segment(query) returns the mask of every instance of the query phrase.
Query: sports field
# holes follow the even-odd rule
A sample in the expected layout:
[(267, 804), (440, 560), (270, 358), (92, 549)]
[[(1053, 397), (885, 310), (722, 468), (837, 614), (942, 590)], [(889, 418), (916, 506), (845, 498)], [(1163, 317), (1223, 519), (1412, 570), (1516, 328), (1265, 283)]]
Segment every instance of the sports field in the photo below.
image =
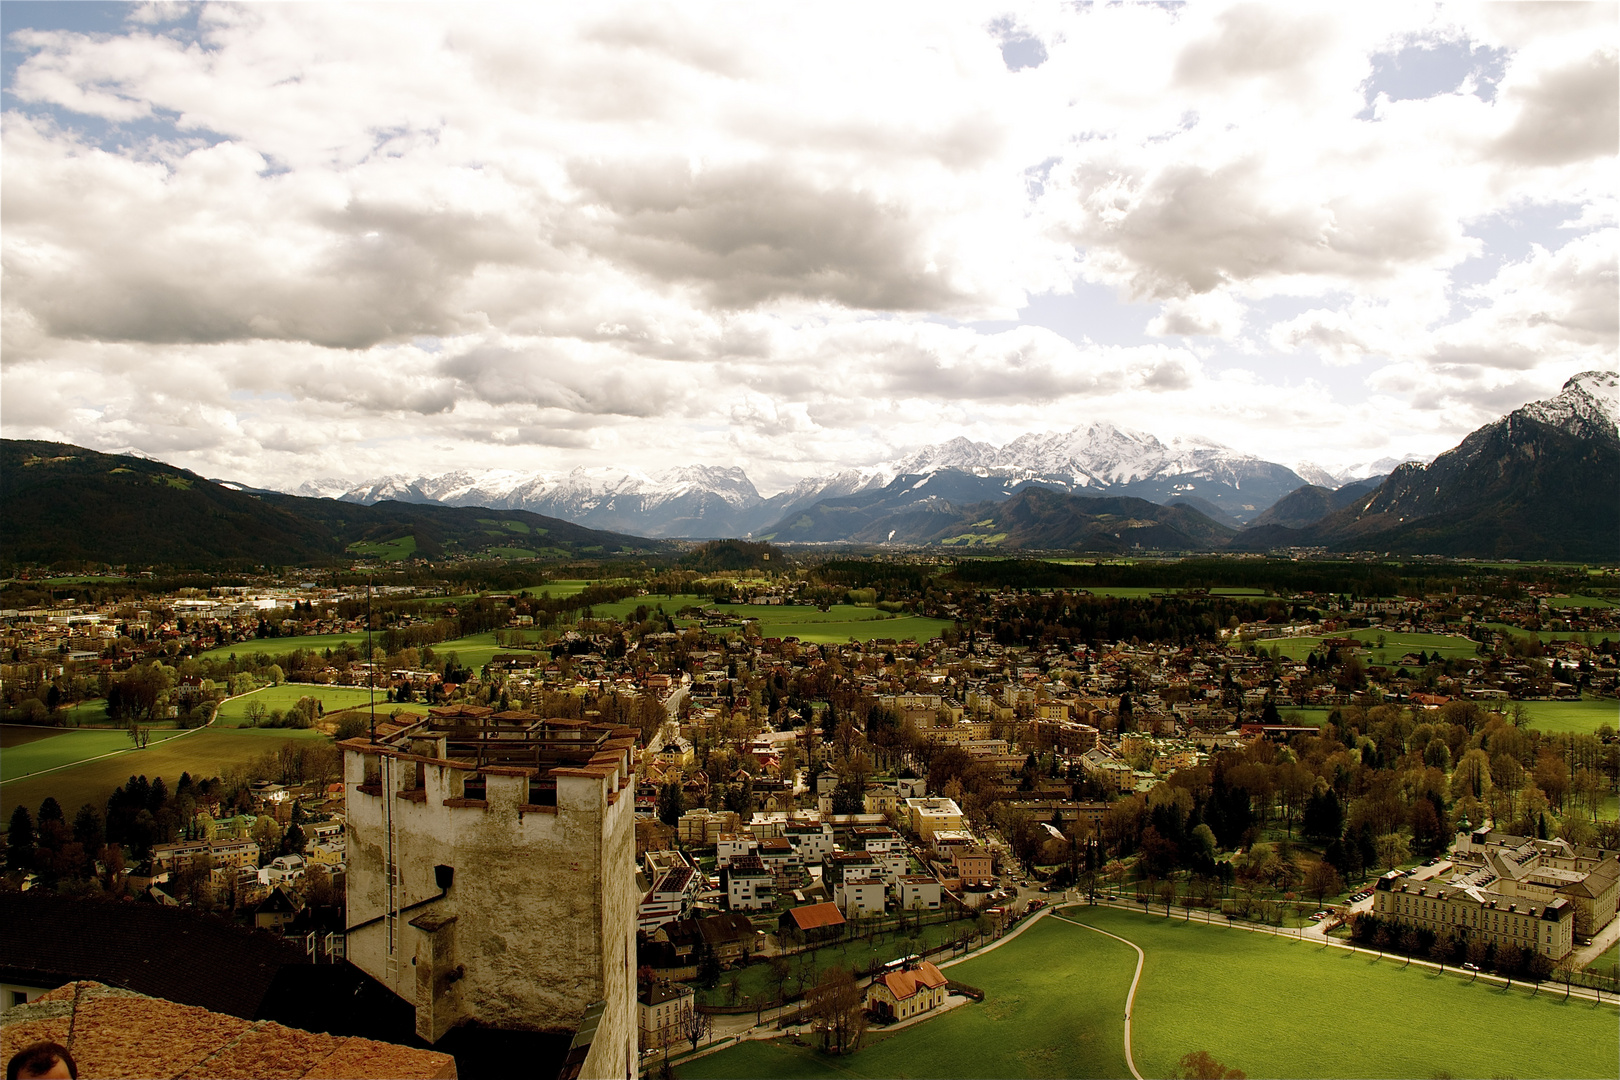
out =
[[(205, 728), (186, 732), (156, 732), (147, 748), (136, 751), (123, 732), (96, 731), (66, 732), (57, 738), (108, 741), (51, 748), (52, 740), (41, 740), (4, 753), (4, 774), (0, 778), (0, 806), (6, 807), (0, 823), (16, 804), (26, 805), (32, 813), (47, 796), (54, 796), (70, 816), (87, 801), (101, 807), (110, 791), (133, 775), (163, 776), (172, 783), (185, 771), (213, 776), (234, 765), (247, 763), (291, 740), (323, 738), (314, 730), (224, 729)], [(14, 755), (45, 746), (53, 755), (61, 751), (81, 763), (43, 775), (13, 777)], [(84, 761), (99, 746), (99, 752), (117, 751), (114, 756)], [(51, 767), (48, 755), (32, 771)]]
[[(1144, 1077), (1169, 1077), (1182, 1055), (1199, 1049), (1253, 1077), (1398, 1077), (1459, 1076), (1613, 1077), (1616, 1021), (1614, 1006), (1563, 1000), (1551, 987), (1539, 995), (1457, 977), (1268, 935), (1098, 908), (1074, 907), (1061, 914), (1126, 938), (1142, 948), (1146, 956), (1132, 1016), (1134, 1062)], [(986, 990), (987, 999), (875, 1041), (850, 1058), (838, 1059), (784, 1043), (743, 1044), (680, 1067), (680, 1077), (1071, 1077), (1128, 1076), (1122, 1052), (1124, 1003), (1135, 961), (1134, 950), (1088, 929), (1048, 917), (1002, 948), (946, 971), (952, 977)]]
[[(215, 721), (215, 727), (238, 727), (246, 724), (248, 707), (255, 702), (263, 705), (267, 713), (277, 709), (285, 711), (293, 706), (303, 697), (312, 697), (321, 702), (326, 713), (367, 706), (371, 698), (371, 691), (364, 687), (320, 686), (305, 684), (284, 684), (265, 688), (229, 700), (222, 704)], [(384, 713), (395, 706), (386, 701), (385, 691), (379, 689), (375, 695), (380, 708)]]
[(329, 635), (311, 635), (256, 639), (217, 647), (200, 654), (211, 659), (220, 660), (235, 655), (244, 659), (259, 654), (264, 654), (276, 659), (301, 649), (322, 652), (348, 642), (363, 651), (366, 635), (362, 632)]

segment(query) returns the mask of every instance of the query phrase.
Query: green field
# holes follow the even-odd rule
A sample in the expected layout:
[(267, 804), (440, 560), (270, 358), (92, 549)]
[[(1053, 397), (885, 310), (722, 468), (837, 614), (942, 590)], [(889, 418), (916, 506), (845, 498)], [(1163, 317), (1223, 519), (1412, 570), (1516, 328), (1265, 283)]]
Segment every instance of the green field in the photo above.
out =
[(411, 557), (418, 547), (414, 534), (394, 540), (381, 542), (356, 542), (348, 546), (347, 552), (365, 558), (375, 558), (385, 561), (395, 561)]
[[(1382, 632), (1375, 629), (1359, 629), (1328, 636), (1352, 638), (1359, 643), (1358, 653), (1375, 665), (1396, 666), (1403, 655), (1420, 650), (1431, 655), (1437, 651), (1447, 659), (1471, 657), (1477, 655), (1478, 643), (1460, 636), (1419, 633)], [(1269, 651), (1274, 645), (1281, 655), (1299, 661), (1321, 645), (1325, 637), (1317, 635), (1271, 639), (1257, 639), (1254, 644)], [(1381, 648), (1377, 644), (1380, 635), (1385, 639)]]
[[(68, 729), (50, 736), (13, 746), (8, 742), (0, 762), (0, 782), (6, 783), (43, 770), (57, 768), (104, 754), (125, 751), (135, 753), (133, 744), (125, 731), (118, 729), (98, 729), (76, 730)], [(182, 734), (177, 730), (153, 731), (149, 750), (157, 747), (161, 742)]]
[(765, 637), (795, 637), (810, 643), (844, 643), (853, 638), (864, 641), (880, 638), (928, 640), (939, 636), (953, 625), (950, 621), (884, 612), (876, 608), (844, 604), (832, 605), (826, 613), (813, 606), (734, 604), (715, 605), (709, 597), (680, 593), (672, 597), (650, 594), (592, 607), (593, 617), (627, 619), (639, 605), (655, 611), (660, 605), (668, 615), (688, 606), (712, 606), (739, 627), (744, 620), (756, 620), (759, 634)]
[[(1062, 1077), (1127, 1076), (1122, 1039), (1123, 1004), (1135, 964), (1135, 953), (1125, 946), (1085, 930), (1047, 919), (1033, 926), (1015, 940), (980, 957), (946, 969), (947, 976), (989, 991), (986, 1002), (962, 1006), (937, 1018), (886, 1037), (878, 1034), (854, 1057), (840, 1059), (786, 1043), (747, 1043), (695, 1061), (676, 1070), (682, 1080), (712, 1077)], [(1089, 949), (1083, 965), (1050, 963), (1055, 954), (1071, 955), (1077, 943)], [(1097, 942), (1075, 942), (1080, 934)]]
[[(362, 687), (320, 686), (304, 684), (284, 684), (279, 686), (267, 687), (226, 701), (219, 709), (215, 723), (219, 727), (239, 727), (246, 723), (249, 704), (256, 702), (262, 704), (267, 712), (278, 709), (285, 711), (307, 696), (315, 698), (323, 704), (326, 714), (348, 709), (365, 707), (371, 699), (371, 690)], [(379, 690), (375, 695), (379, 712), (385, 716), (389, 710), (399, 707), (387, 701), (383, 691)]]
[(1531, 713), (1530, 726), (1549, 732), (1595, 733), (1604, 722), (1620, 729), (1620, 702), (1614, 699), (1586, 698), (1576, 701), (1525, 701), (1520, 703)]
[(1600, 608), (1620, 606), (1620, 602), (1609, 598), (1576, 594), (1565, 597), (1556, 597), (1548, 598), (1543, 601), (1544, 606), (1557, 609), (1568, 608)]
[[(215, 775), (234, 765), (245, 764), (293, 739), (322, 739), (317, 731), (209, 728), (175, 734), (159, 743), (157, 734), (144, 750), (134, 750), (123, 732), (67, 732), (59, 738), (86, 739), (115, 735), (123, 741), (124, 752), (109, 758), (88, 761), (46, 775), (12, 778), (13, 755), (41, 746), (49, 747), (52, 740), (30, 743), (15, 751), (7, 748), (4, 757), (5, 776), (0, 779), (0, 805), (7, 808), (0, 821), (6, 820), (10, 808), (22, 803), (32, 811), (49, 795), (56, 798), (70, 818), (86, 802), (101, 806), (113, 788), (125, 782), (131, 775), (163, 776), (172, 784), (186, 770), (195, 775)], [(76, 761), (88, 755), (75, 747)]]
[[(1199, 1049), (1253, 1077), (1389, 1077), (1466, 1076), (1609, 1077), (1615, 1072), (1615, 1014), (1612, 1006), (1563, 1000), (1551, 988), (1540, 994), (1483, 983), (1269, 935), (1181, 922), (1110, 909), (1075, 907), (1063, 915), (1125, 937), (1142, 947), (1146, 958), (1131, 1020), (1136, 1067), (1146, 1077), (1169, 1077), (1182, 1055)], [(1010, 944), (946, 971), (950, 976), (986, 990), (987, 998), (872, 1043), (851, 1058), (839, 1059), (782, 1043), (746, 1044), (692, 1062), (677, 1071), (682, 1078), (751, 1076), (994, 1077), (1123, 1076), (1123, 1004), (1136, 957), (1132, 949), (1092, 931), (1048, 917)]]
[(294, 636), (257, 639), (220, 646), (206, 651), (200, 655), (216, 660), (225, 659), (233, 654), (244, 659), (259, 654), (265, 654), (275, 659), (299, 650), (309, 650), (320, 652), (337, 647), (346, 642), (357, 647), (363, 654), (366, 635), (363, 631), (339, 634)]
[(1535, 638), (1544, 644), (1550, 644), (1573, 641), (1595, 645), (1606, 637), (1613, 637), (1612, 633), (1600, 630), (1578, 632), (1545, 630), (1533, 631), (1499, 622), (1488, 622), (1484, 626), (1497, 632), (1527, 638)]

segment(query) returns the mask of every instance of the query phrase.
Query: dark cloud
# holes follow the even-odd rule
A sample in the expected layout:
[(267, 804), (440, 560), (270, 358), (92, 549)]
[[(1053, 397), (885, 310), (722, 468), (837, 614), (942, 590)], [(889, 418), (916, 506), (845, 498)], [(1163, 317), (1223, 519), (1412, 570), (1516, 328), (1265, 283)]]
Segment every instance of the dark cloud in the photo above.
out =
[(1533, 83), (1515, 87), (1507, 99), (1521, 107), (1513, 126), (1495, 143), (1497, 152), (1511, 162), (1535, 166), (1553, 166), (1603, 156), (1614, 156), (1620, 149), (1620, 72), (1615, 51), (1597, 51), (1571, 64), (1544, 73)]
[(561, 238), (668, 282), (694, 286), (721, 308), (745, 308), (784, 298), (830, 301), (855, 308), (910, 311), (949, 310), (969, 299), (929, 257), (928, 222), (915, 217), (904, 200), (888, 200), (852, 186), (817, 186), (808, 176), (763, 163), (694, 171), (685, 161), (573, 161), (569, 176), (603, 212), (601, 218), (572, 217)]

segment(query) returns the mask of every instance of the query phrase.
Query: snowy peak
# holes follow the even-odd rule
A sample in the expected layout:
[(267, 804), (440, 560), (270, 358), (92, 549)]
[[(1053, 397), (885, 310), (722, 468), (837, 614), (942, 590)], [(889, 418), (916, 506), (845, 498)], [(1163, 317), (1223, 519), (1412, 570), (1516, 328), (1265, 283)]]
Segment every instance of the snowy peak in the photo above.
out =
[(1594, 370), (1581, 373), (1568, 380), (1558, 394), (1551, 398), (1526, 405), (1509, 416), (1509, 424), (1516, 417), (1525, 417), (1560, 428), (1582, 437), (1617, 437), (1617, 425), (1620, 421), (1620, 378), (1615, 372)]
[(290, 493), (301, 497), (339, 499), (352, 489), (352, 483), (339, 478), (325, 477), (306, 481)]

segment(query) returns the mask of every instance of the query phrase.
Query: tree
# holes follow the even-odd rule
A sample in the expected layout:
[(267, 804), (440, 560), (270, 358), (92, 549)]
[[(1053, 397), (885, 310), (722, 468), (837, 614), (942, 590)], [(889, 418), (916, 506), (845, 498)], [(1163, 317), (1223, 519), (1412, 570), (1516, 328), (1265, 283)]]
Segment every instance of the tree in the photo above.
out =
[(1201, 1050), (1187, 1053), (1178, 1062), (1174, 1076), (1188, 1080), (1246, 1080), (1246, 1074), (1239, 1069), (1227, 1067), (1215, 1059), (1206, 1051)]
[(1401, 935), (1399, 942), (1400, 949), (1406, 956), (1406, 967), (1410, 964), (1412, 955), (1419, 951), (1420, 945), (1420, 939), (1415, 929), (1409, 929)]
[(1474, 976), (1470, 981), (1477, 978), (1478, 972), (1483, 969), (1487, 962), (1489, 957), (1488, 945), (1482, 940), (1476, 938), (1468, 944), (1466, 951), (1466, 962), (1474, 972)]
[(694, 1009), (689, 1012), (683, 1014), (681, 1020), (681, 1035), (690, 1042), (694, 1051), (702, 1040), (712, 1032), (712, 1022), (709, 1016)]
[(684, 810), (682, 792), (678, 782), (668, 781), (660, 790), (657, 808), (657, 814), (660, 821), (671, 827), (676, 827)]
[(1376, 843), (1378, 857), (1387, 870), (1393, 870), (1397, 865), (1410, 859), (1410, 847), (1405, 838), (1396, 833), (1387, 833), (1377, 838)]
[(811, 991), (809, 1005), (810, 1013), (816, 1017), (823, 1033), (824, 1045), (840, 1054), (851, 1052), (858, 1048), (865, 1031), (865, 1012), (860, 989), (852, 971), (834, 966), (824, 971), (816, 987)]
[(1447, 961), (1452, 951), (1453, 947), (1451, 939), (1437, 936), (1430, 948), (1429, 953), (1431, 959), (1439, 964), (1441, 973), (1444, 973)]
[(25, 869), (32, 864), (35, 847), (35, 831), (32, 818), (27, 809), (19, 803), (11, 816), (7, 838), (8, 842), (6, 865), (8, 869)]
[(1315, 896), (1319, 908), (1327, 895), (1336, 895), (1343, 890), (1344, 884), (1339, 872), (1325, 861), (1317, 861), (1306, 876), (1305, 885), (1306, 892)]

